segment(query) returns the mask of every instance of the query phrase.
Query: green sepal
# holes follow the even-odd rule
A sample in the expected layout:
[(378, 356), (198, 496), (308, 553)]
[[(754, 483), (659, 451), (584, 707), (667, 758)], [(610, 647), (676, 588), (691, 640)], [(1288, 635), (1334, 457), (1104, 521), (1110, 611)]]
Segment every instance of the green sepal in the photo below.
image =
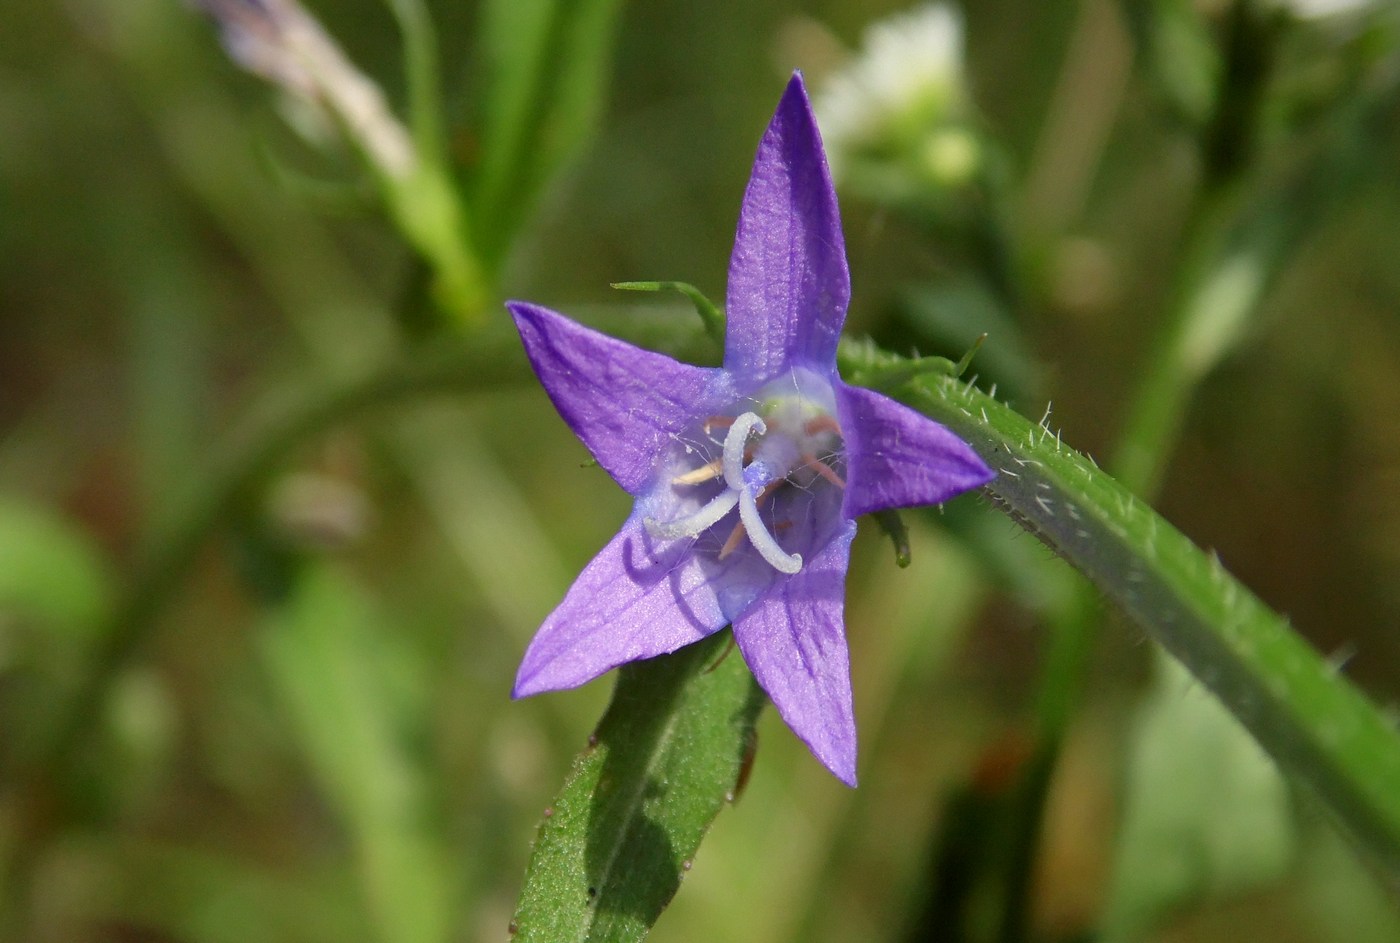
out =
[(908, 530), (902, 518), (895, 509), (887, 509), (880, 511), (873, 512), (872, 516), (881, 529), (890, 539), (894, 547), (896, 563), (900, 568), (907, 568), (911, 562), (911, 553)]
[(869, 339), (844, 341), (841, 350), (841, 362), (848, 372), (853, 370), (859, 374), (859, 385), (879, 391), (894, 390), (921, 376), (934, 375), (957, 378), (964, 374), (987, 337), (984, 332), (958, 362), (935, 356), (907, 358), (892, 355), (882, 350)]
[(953, 368), (951, 376), (955, 378), (962, 377), (970, 366), (974, 358), (988, 337), (987, 333), (983, 331), (973, 342), (969, 348)]
[(696, 287), (688, 283), (676, 281), (629, 281), (612, 283), (611, 287), (618, 290), (655, 292), (672, 291), (681, 293), (691, 301), (704, 326), (706, 332), (714, 341), (722, 346), (725, 338), (725, 316), (722, 310), (710, 300)]

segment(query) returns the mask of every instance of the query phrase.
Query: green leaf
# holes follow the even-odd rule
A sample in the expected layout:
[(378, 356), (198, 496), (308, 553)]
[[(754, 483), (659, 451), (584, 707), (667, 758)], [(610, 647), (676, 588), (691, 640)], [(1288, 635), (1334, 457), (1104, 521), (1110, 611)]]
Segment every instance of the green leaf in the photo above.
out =
[(668, 656), (622, 667), (612, 701), (588, 747), (577, 759), (566, 784), (542, 823), (513, 925), (517, 942), (626, 941), (642, 939), (677, 891), (700, 842), (719, 810), (739, 792), (756, 743), (753, 724), (765, 700), (726, 631)]
[[(1311, 786), (1359, 842), (1390, 870), (1400, 873), (1400, 738), (1394, 726), (1366, 697), (1343, 678), (1288, 625), (1228, 573), (1215, 556), (1205, 553), (1084, 456), (1067, 447), (1047, 425), (1034, 423), (969, 385), (948, 377), (924, 375), (900, 389), (900, 397), (964, 438), (999, 474), (986, 490), (997, 505), (1090, 579), (1210, 689), (1285, 770)], [(843, 368), (853, 381), (885, 365), (871, 347), (843, 347)]]
[(1206, 122), (1217, 103), (1221, 75), (1224, 69), (1222, 58), (1202, 11), (1188, 0), (1123, 0), (1125, 19), (1142, 63), (1141, 68), (1153, 84), (1154, 90), (1179, 120), (1198, 127)]
[(483, 9), (481, 54), (487, 71), (482, 133), (482, 156), (475, 187), (474, 216), (484, 255), (493, 262), (500, 262), (543, 189), (559, 169), (573, 157), (590, 136), (601, 112), (607, 84), (617, 0), (487, 0)]

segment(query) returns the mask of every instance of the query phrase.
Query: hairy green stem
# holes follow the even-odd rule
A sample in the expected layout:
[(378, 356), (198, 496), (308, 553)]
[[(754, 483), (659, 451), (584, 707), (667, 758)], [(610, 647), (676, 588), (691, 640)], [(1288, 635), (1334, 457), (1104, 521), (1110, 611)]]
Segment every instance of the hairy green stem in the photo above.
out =
[[(999, 474), (986, 490), (1002, 509), (1076, 567), (1211, 690), (1285, 770), (1314, 789), (1357, 841), (1388, 869), (1400, 874), (1400, 739), (1392, 723), (1273, 612), (1228, 574), (1213, 555), (1204, 554), (1136, 497), (1043, 426), (1030, 421), (967, 384), (951, 378), (927, 376), (900, 389), (902, 397), (968, 441)], [(870, 352), (853, 351), (846, 356), (856, 380)]]

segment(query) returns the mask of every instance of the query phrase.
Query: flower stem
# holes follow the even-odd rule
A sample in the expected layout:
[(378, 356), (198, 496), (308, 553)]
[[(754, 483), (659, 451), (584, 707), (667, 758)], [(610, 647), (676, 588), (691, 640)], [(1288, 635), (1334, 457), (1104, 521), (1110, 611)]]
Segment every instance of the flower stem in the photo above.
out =
[[(1213, 556), (1204, 553), (1132, 494), (1047, 430), (966, 384), (947, 377), (924, 376), (904, 386), (901, 396), (969, 442), (988, 463), (1002, 472), (986, 491), (1011, 517), (1071, 563), (1196, 676), (1234, 714), (1284, 770), (1311, 785), (1363, 847), (1388, 869), (1400, 871), (1400, 739), (1393, 724), (1279, 617), (1230, 576)], [(848, 373), (856, 382), (870, 353), (851, 350), (847, 358)], [(1079, 686), (1064, 682), (1065, 700), (1050, 700), (1058, 712), (1072, 706)], [(1082, 665), (1084, 648), (1065, 645), (1065, 665)], [(1062, 725), (1069, 713), (1046, 715)]]

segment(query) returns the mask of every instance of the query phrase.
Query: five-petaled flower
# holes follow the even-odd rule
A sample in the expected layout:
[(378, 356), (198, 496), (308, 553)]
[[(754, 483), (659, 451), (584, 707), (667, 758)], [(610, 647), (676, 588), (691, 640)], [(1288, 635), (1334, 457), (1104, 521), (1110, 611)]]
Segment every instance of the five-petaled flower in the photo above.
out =
[(879, 394), (841, 382), (834, 359), (849, 297), (849, 278), (837, 204), (812, 111), (799, 75), (794, 75), (760, 144), (740, 215), (729, 271), (725, 352), (721, 369), (688, 365), (592, 331), (550, 310), (520, 301), (509, 304), (531, 363), (561, 416), (636, 504), (620, 532), (588, 565), (528, 646), (512, 692), (517, 697), (577, 686), (621, 664), (668, 653), (730, 625), (745, 660), (787, 724), (840, 780), (855, 785), (856, 741), (843, 613), (844, 582), (857, 515), (889, 508), (938, 503), (987, 482), (993, 474), (969, 446), (941, 425)]

